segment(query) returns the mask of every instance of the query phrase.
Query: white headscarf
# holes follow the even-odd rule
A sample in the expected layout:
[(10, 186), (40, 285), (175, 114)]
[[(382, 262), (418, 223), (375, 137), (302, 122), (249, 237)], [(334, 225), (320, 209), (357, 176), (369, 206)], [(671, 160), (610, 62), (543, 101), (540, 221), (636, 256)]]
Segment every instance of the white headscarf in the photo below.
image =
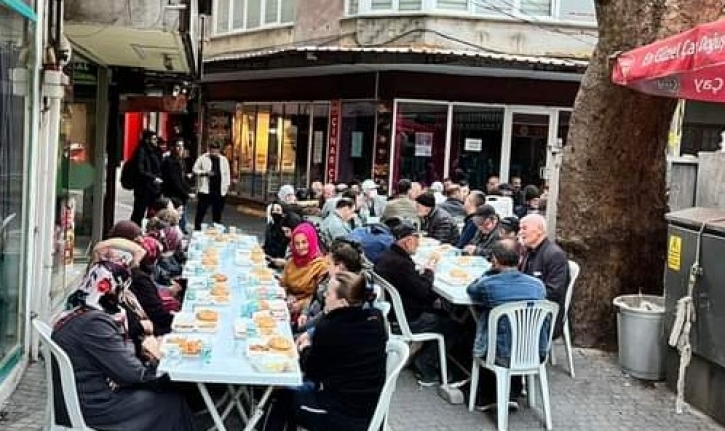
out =
[(291, 185), (288, 184), (281, 186), (279, 190), (277, 195), (280, 201), (284, 203), (287, 202), (287, 197), (291, 195), (295, 197), (295, 188)]

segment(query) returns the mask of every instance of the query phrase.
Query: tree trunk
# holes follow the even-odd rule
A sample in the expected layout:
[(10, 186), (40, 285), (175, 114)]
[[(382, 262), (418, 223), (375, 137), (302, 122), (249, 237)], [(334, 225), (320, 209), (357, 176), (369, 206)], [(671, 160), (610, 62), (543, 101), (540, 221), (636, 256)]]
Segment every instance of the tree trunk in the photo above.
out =
[(599, 38), (589, 66), (583, 78), (572, 116), (560, 180), (559, 242), (583, 268), (574, 293), (573, 309), (575, 337), (578, 343), (584, 345), (609, 345), (616, 333), (611, 300), (620, 294), (642, 292), (661, 293), (666, 237), (666, 225), (663, 217), (666, 209), (665, 184), (667, 134), (676, 100), (649, 96), (612, 84), (610, 78), (613, 55), (657, 40), (719, 17), (723, 7), (722, 0), (596, 0)]

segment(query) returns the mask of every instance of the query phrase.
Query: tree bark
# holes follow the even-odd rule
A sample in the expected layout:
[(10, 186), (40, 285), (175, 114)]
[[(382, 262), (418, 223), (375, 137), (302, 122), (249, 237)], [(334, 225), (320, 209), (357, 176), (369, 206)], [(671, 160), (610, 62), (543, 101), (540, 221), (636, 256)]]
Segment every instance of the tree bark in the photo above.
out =
[(572, 115), (560, 180), (560, 204), (558, 241), (582, 267), (572, 302), (575, 338), (578, 344), (589, 346), (611, 345), (616, 333), (612, 299), (621, 294), (641, 292), (648, 293), (661, 293), (666, 239), (666, 225), (663, 217), (666, 210), (665, 183), (667, 135), (676, 100), (649, 96), (610, 83), (611, 65), (616, 54), (657, 40), (719, 17), (724, 5), (720, 0), (596, 0), (599, 37), (589, 66), (583, 78)]

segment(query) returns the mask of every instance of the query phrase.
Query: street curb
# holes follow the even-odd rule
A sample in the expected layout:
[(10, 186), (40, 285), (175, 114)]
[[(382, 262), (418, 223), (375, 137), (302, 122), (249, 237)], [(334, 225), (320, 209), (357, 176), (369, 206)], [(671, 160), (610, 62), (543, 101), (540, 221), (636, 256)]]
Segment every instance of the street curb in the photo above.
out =
[(236, 208), (237, 212), (247, 215), (262, 218), (266, 216), (266, 211), (262, 209), (252, 208), (248, 206), (244, 205), (237, 205)]

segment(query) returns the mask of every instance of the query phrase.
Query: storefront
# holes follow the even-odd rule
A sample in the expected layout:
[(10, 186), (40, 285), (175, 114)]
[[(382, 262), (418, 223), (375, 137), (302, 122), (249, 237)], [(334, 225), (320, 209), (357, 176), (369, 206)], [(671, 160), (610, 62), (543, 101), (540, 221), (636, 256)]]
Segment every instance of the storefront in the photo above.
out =
[[(237, 195), (263, 202), (273, 197), (280, 184), (289, 183), (304, 188), (314, 181), (360, 181), (373, 177), (386, 193), (402, 177), (428, 184), (448, 178), (469, 181), (472, 187), (482, 188), (490, 175), (500, 175), (502, 182), (519, 175), (525, 184), (544, 185), (550, 155), (549, 148), (565, 138), (570, 114), (586, 62), (509, 56), (502, 60), (492, 54), (423, 53), (414, 51), (337, 48), (315, 49), (310, 48), (221, 58), (207, 62), (203, 79), (205, 98), (204, 143), (218, 141), (232, 161)], [(263, 71), (256, 69), (263, 58), (269, 68)]]
[(50, 296), (50, 311), (56, 311), (62, 306), (69, 290), (83, 273), (88, 262), (92, 245), (99, 240), (102, 232), (102, 206), (104, 190), (106, 139), (108, 71), (76, 55), (74, 60), (64, 69), (72, 84), (66, 91), (60, 120), (57, 162), (56, 200), (54, 210), (53, 260)]
[(29, 243), (28, 224), (31, 197), (30, 180), (35, 168), (30, 164), (31, 142), (38, 137), (32, 125), (31, 107), (36, 96), (37, 74), (35, 57), (27, 55), (27, 47), (35, 44), (35, 33), (36, 27), (34, 10), (23, 2), (2, 0), (0, 4), (0, 401), (13, 388), (18, 375), (16, 366), (23, 359), (25, 338), (27, 334), (26, 321), (26, 304), (29, 293), (26, 277), (27, 259)]

